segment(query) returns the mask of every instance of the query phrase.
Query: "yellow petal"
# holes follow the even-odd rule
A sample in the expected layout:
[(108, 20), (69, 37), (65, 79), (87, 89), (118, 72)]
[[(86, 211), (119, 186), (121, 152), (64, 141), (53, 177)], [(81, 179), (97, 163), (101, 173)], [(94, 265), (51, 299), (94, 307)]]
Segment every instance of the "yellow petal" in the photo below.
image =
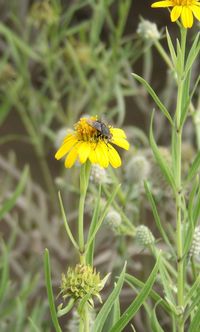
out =
[(177, 6), (173, 7), (173, 8), (171, 12), (171, 21), (174, 22), (180, 17), (182, 10), (182, 6)]
[(66, 139), (57, 152), (56, 151), (55, 157), (57, 160), (61, 159), (64, 155), (68, 153), (71, 148), (78, 142), (75, 136), (72, 136), (67, 139)]
[(97, 160), (97, 162), (101, 167), (106, 168), (108, 167), (109, 163), (108, 150), (107, 145), (103, 142), (99, 142), (96, 147), (95, 151)]
[[(200, 7), (197, 6), (198, 5), (193, 5), (191, 8), (193, 13), (196, 18), (200, 21)], [(200, 2), (199, 5), (200, 6)]]
[(164, 7), (162, 8), (167, 7), (174, 6), (174, 5), (173, 1), (159, 1), (154, 3), (150, 6), (153, 8), (155, 8)]
[(123, 130), (119, 128), (110, 128), (110, 131), (113, 136), (113, 137), (117, 137), (126, 138), (126, 134), (125, 134), (124, 130)]
[(191, 28), (193, 24), (193, 15), (191, 9), (188, 7), (184, 6), (182, 9), (181, 15), (181, 19), (184, 27), (187, 28)]
[(108, 145), (109, 148), (108, 155), (110, 163), (113, 166), (111, 167), (117, 168), (121, 166), (121, 159), (117, 151), (109, 144)]
[(92, 164), (97, 164), (97, 158), (95, 149), (96, 145), (96, 143), (94, 143), (93, 146), (91, 144), (91, 150), (89, 155), (89, 159)]
[(129, 150), (129, 146), (130, 147), (129, 143), (126, 139), (122, 138), (113, 137), (111, 143), (118, 145), (120, 147), (126, 149), (124, 150)]
[(91, 144), (88, 142), (82, 142), (80, 145), (79, 149), (78, 147), (78, 151), (79, 159), (81, 164), (85, 163), (90, 153), (91, 149)]
[(74, 164), (77, 159), (78, 155), (78, 149), (81, 143), (77, 143), (77, 145), (71, 149), (71, 150), (67, 156), (65, 160), (65, 167), (67, 168), (71, 168)]
[(75, 133), (71, 133), (67, 135), (64, 139), (63, 143), (69, 140), (70, 139), (72, 138), (70, 137), (75, 137)]

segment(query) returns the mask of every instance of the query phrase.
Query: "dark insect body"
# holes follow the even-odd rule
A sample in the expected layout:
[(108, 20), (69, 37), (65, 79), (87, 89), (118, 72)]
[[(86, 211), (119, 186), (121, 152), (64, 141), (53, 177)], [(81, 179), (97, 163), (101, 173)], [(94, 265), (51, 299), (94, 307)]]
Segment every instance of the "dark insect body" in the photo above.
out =
[(88, 118), (88, 123), (91, 127), (95, 128), (98, 132), (98, 137), (100, 137), (101, 135), (101, 137), (106, 139), (109, 140), (112, 138), (112, 135), (109, 128), (104, 122), (97, 120), (98, 121), (93, 120), (89, 120)]

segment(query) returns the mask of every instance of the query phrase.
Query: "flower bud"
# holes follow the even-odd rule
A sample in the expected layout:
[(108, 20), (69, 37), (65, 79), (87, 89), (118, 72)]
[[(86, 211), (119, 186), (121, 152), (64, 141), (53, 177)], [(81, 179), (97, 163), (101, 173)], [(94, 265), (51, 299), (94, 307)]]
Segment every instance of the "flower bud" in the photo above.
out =
[(192, 257), (200, 258), (200, 226), (197, 226), (195, 229), (193, 236), (193, 238), (189, 254), (190, 259)]
[(108, 212), (108, 213), (105, 218), (105, 223), (115, 232), (116, 232), (121, 224), (122, 221), (121, 216), (116, 210), (112, 209)]
[(139, 154), (141, 155), (136, 155), (132, 157), (128, 163), (127, 163), (125, 171), (126, 171), (125, 175), (128, 181), (130, 181), (136, 184), (137, 183), (141, 183), (148, 178), (149, 173), (150, 175), (150, 170), (151, 166), (148, 160), (145, 155)]
[(109, 183), (109, 180), (106, 169), (104, 168), (103, 168), (97, 164), (92, 164), (90, 176), (90, 179), (93, 183), (98, 184), (102, 184)]
[(139, 244), (145, 247), (149, 245), (150, 245), (154, 244), (155, 240), (155, 239), (152, 233), (147, 226), (143, 225), (141, 225), (137, 227), (136, 232), (136, 238)]

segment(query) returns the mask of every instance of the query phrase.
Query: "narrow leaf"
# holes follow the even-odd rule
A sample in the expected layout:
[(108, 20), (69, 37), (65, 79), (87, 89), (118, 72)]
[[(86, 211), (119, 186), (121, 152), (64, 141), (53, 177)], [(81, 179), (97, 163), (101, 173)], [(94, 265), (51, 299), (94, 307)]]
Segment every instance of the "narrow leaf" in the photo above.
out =
[(163, 227), (158, 213), (154, 199), (150, 189), (149, 184), (146, 180), (144, 183), (145, 190), (148, 200), (151, 205), (152, 210), (154, 218), (155, 221), (158, 229), (160, 233), (165, 241), (169, 246), (172, 250), (173, 252), (173, 249), (165, 231)]
[(194, 315), (190, 325), (189, 328), (188, 332), (196, 332), (200, 330), (200, 304), (198, 301), (198, 307)]
[(114, 325), (110, 331), (111, 332), (119, 332), (123, 331), (123, 329), (135, 315), (141, 306), (145, 301), (149, 295), (150, 292), (156, 279), (159, 268), (159, 263), (160, 259), (158, 258), (161, 256), (158, 256), (157, 261), (149, 277), (141, 291), (132, 303), (123, 314), (116, 324)]
[(62, 332), (62, 331), (57, 318), (57, 314), (55, 306), (53, 292), (51, 278), (51, 271), (50, 262), (49, 253), (48, 249), (45, 249), (44, 257), (44, 261), (45, 279), (46, 285), (48, 297), (49, 305), (52, 319), (54, 327), (56, 331), (57, 332)]
[(200, 41), (199, 43), (200, 31), (196, 36), (192, 46), (188, 55), (185, 67), (185, 74), (186, 76), (188, 72), (192, 66), (199, 53), (200, 49)]
[(0, 286), (0, 304), (2, 300), (3, 300), (5, 292), (6, 292), (8, 284), (9, 278), (9, 271), (8, 258), (8, 254), (7, 249), (4, 243), (2, 241), (2, 253), (1, 257), (2, 263), (1, 269)]
[[(159, 302), (160, 306), (169, 314), (171, 313), (171, 309), (169, 305), (157, 292), (152, 289), (149, 294), (150, 297), (156, 302), (160, 301)], [(141, 281), (135, 277), (130, 275), (126, 273), (125, 276), (125, 282), (127, 282), (134, 290), (135, 288), (136, 287), (143, 288), (145, 284), (145, 283)]]
[(177, 60), (177, 58), (175, 50), (172, 42), (171, 37), (169, 33), (167, 27), (166, 29), (166, 34), (168, 46), (170, 52), (171, 58), (175, 68), (176, 68)]
[(132, 73), (133, 77), (137, 80), (144, 86), (155, 102), (159, 108), (165, 116), (169, 121), (172, 126), (173, 126), (173, 121), (168, 111), (155, 92), (151, 87), (143, 78), (136, 74)]
[(123, 285), (124, 281), (126, 265), (126, 262), (120, 275), (115, 287), (107, 299), (97, 316), (94, 323), (93, 330), (91, 331), (96, 332), (101, 332), (105, 322), (115, 302), (119, 295)]
[(186, 182), (190, 182), (195, 175), (196, 175), (199, 170), (200, 166), (200, 152), (198, 152), (197, 155), (192, 163), (192, 164), (189, 170), (186, 180)]
[[(95, 206), (95, 209), (93, 214), (91, 223), (89, 228), (88, 237), (88, 241), (95, 230), (97, 225), (99, 216), (100, 208), (101, 189), (101, 185), (99, 188), (98, 195)], [(94, 246), (94, 240), (93, 240), (90, 245), (87, 252), (86, 257), (86, 261), (89, 265), (93, 266), (93, 262)]]
[(163, 157), (158, 148), (154, 138), (153, 131), (153, 123), (154, 111), (152, 114), (150, 128), (150, 144), (154, 154), (155, 158), (156, 159), (161, 170), (168, 182), (172, 187), (175, 192), (175, 184), (173, 175), (171, 170), (168, 164)]
[(65, 228), (68, 236), (74, 246), (78, 251), (79, 249), (79, 247), (73, 236), (68, 223), (64, 208), (61, 195), (60, 191), (59, 190), (58, 194), (60, 206), (63, 219)]
[(88, 240), (85, 246), (85, 253), (87, 253), (90, 247), (90, 246), (94, 239), (96, 234), (100, 227), (107, 213), (109, 208), (113, 201), (121, 185), (119, 184), (115, 189), (111, 195), (110, 196), (106, 204), (103, 212), (98, 222), (95, 226), (94, 230), (93, 231), (88, 239)]
[(28, 170), (29, 170), (28, 166), (25, 166), (21, 177), (16, 189), (9, 199), (8, 199), (4, 202), (2, 207), (0, 209), (0, 220), (3, 218), (4, 214), (5, 214), (11, 210), (14, 206), (17, 200), (17, 199), (20, 195), (24, 189), (27, 181), (28, 174)]
[(160, 324), (157, 318), (156, 312), (156, 308), (157, 304), (160, 304), (158, 303), (157, 303), (152, 312), (151, 319), (150, 317), (151, 321), (151, 325), (152, 331), (157, 332), (164, 332), (164, 331), (160, 325)]

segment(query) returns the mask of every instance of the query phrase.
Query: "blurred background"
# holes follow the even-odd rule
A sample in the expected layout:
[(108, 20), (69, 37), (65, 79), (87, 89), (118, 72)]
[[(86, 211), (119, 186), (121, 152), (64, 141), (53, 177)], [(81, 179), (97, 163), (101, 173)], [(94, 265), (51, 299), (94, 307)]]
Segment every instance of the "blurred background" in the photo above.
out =
[[(49, 312), (43, 272), (43, 254), (46, 247), (50, 250), (52, 274), (55, 298), (60, 290), (61, 273), (66, 271), (68, 265), (76, 265), (77, 259), (65, 233), (58, 203), (57, 192), (61, 191), (71, 229), (76, 230), (77, 207), (79, 195), (78, 183), (79, 165), (67, 171), (62, 161), (58, 162), (54, 158), (55, 153), (65, 136), (82, 115), (97, 115), (115, 126), (124, 128), (131, 144), (130, 152), (122, 154), (123, 168), (115, 171), (94, 169), (86, 206), (86, 219), (89, 224), (94, 204), (93, 196), (98, 190), (98, 183), (102, 181), (109, 192), (119, 180), (122, 184), (121, 194), (117, 198), (119, 224), (113, 215), (107, 218), (97, 238), (94, 264), (103, 276), (109, 272), (113, 273), (103, 293), (103, 300), (107, 296), (122, 268), (124, 260), (127, 259), (129, 272), (143, 280), (147, 278), (154, 263), (149, 251), (139, 246), (127, 229), (118, 225), (123, 221), (120, 210), (124, 213), (134, 226), (142, 224), (147, 225), (156, 237), (156, 231), (142, 185), (143, 180), (151, 178), (154, 192), (158, 203), (162, 208), (161, 213), (167, 222), (173, 222), (173, 203), (169, 198), (170, 192), (155, 163), (149, 148), (148, 135), (151, 112), (156, 106), (145, 90), (132, 76), (132, 72), (141, 75), (151, 84), (171, 113), (173, 113), (176, 90), (172, 73), (160, 55), (160, 44), (166, 50), (165, 25), (176, 38), (177, 26), (170, 23), (168, 10), (154, 10), (150, 8), (152, 1), (76, 0), (72, 1), (50, 0), (39, 1), (19, 0), (8, 1), (0, 0), (0, 54), (0, 96), (1, 100), (0, 117), (0, 236), (1, 243), (0, 278), (0, 328), (1, 332), (16, 331), (53, 331)], [(163, 116), (157, 111), (155, 119), (155, 137), (162, 147), (164, 156), (170, 160), (169, 147), (169, 128)], [(184, 134), (185, 140), (184, 161), (186, 171), (198, 145), (195, 140), (195, 127), (192, 116), (186, 127)], [(134, 325), (137, 331), (147, 331), (149, 322), (142, 310), (134, 319)], [(64, 331), (76, 331), (75, 317), (60, 320)], [(124, 286), (121, 298), (122, 308), (126, 307), (135, 296)], [(169, 325), (161, 316), (164, 327)], [(105, 190), (103, 201), (107, 198)]]

